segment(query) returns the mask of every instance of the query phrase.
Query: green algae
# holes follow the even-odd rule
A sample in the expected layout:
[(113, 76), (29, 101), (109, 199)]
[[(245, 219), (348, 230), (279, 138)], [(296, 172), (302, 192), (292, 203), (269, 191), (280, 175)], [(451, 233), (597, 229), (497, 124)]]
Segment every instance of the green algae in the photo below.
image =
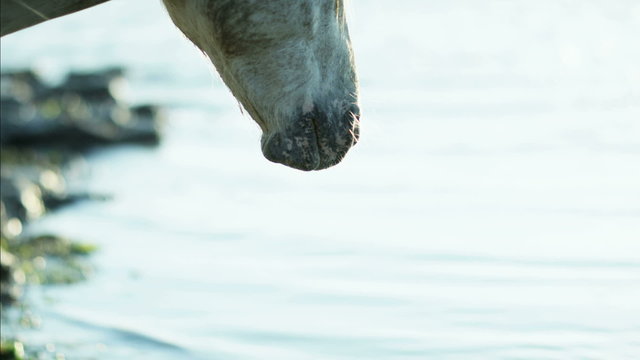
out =
[(9, 240), (2, 238), (2, 248), (9, 254), (15, 256), (17, 263), (13, 271), (23, 271), (26, 283), (39, 284), (72, 284), (86, 279), (92, 273), (93, 268), (86, 257), (97, 250), (97, 245), (73, 241), (64, 237), (49, 234), (20, 239)]

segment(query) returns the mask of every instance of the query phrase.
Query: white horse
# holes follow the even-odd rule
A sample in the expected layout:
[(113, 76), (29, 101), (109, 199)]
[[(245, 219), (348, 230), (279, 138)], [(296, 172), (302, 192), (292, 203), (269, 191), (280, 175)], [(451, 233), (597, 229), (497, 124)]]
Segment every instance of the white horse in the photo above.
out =
[[(163, 0), (171, 18), (187, 37), (208, 56), (233, 94), (262, 129), (262, 151), (267, 159), (301, 170), (319, 170), (338, 164), (359, 138), (358, 84), (344, 10), (343, 0)], [(2, 35), (30, 26), (50, 18), (64, 15), (108, 0), (2, 0)]]

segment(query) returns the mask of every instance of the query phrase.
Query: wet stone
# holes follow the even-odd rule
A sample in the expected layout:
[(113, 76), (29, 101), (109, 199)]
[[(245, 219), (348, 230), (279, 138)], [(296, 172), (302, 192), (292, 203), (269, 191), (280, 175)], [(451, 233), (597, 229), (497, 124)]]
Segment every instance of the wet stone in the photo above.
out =
[(57, 147), (80, 149), (116, 143), (135, 143), (156, 144), (160, 141), (161, 113), (157, 107), (150, 105), (131, 107), (122, 100), (121, 89), (125, 84), (124, 71), (119, 67), (91, 73), (71, 73), (60, 86), (46, 86), (34, 72), (23, 71), (2, 74), (1, 125), (0, 145), (5, 146), (30, 147)]

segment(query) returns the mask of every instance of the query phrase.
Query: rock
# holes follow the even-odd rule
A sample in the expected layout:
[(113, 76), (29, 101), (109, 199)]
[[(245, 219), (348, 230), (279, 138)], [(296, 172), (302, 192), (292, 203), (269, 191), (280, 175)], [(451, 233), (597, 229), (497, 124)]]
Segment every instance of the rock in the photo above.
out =
[(67, 77), (65, 82), (61, 85), (59, 89), (65, 91), (78, 94), (83, 98), (90, 102), (102, 102), (106, 101), (117, 102), (120, 98), (120, 87), (125, 83), (124, 72), (123, 68), (111, 68), (99, 72), (81, 73), (70, 73)]
[(161, 114), (155, 106), (147, 105), (131, 108), (120, 99), (118, 88), (124, 81), (123, 69), (115, 68), (95, 73), (71, 73), (62, 85), (55, 87), (48, 87), (41, 82), (34, 72), (6, 73), (2, 75), (3, 90), (0, 118), (1, 126), (0, 145), (7, 145), (23, 147), (58, 147), (83, 150), (94, 146), (118, 143), (134, 143), (157, 144), (160, 139)]
[(2, 248), (0, 248), (0, 304), (10, 304), (16, 302), (20, 297), (22, 293), (21, 285), (24, 283), (24, 274), (18, 267), (18, 262), (15, 256)]
[(0, 92), (4, 98), (4, 96), (14, 98), (23, 103), (31, 101), (40, 97), (47, 92), (48, 88), (40, 79), (40, 76), (32, 70), (25, 70), (23, 71), (5, 72), (0, 75)]
[[(99, 199), (104, 197), (93, 196), (83, 192), (77, 192), (67, 188), (66, 182), (63, 172), (68, 162), (72, 160), (71, 156), (49, 154), (49, 158), (38, 153), (28, 154), (14, 150), (4, 149), (3, 152), (0, 179), (0, 201), (2, 212), (0, 228), (4, 234), (9, 225), (8, 221), (15, 218), (22, 223), (42, 216), (46, 211), (53, 210), (65, 205), (88, 199)], [(58, 156), (62, 159), (53, 159)]]

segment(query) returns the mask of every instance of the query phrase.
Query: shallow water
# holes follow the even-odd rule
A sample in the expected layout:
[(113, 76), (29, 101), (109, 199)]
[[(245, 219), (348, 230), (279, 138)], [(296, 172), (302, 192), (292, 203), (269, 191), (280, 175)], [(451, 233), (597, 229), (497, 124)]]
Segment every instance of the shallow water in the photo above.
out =
[(259, 128), (239, 108), (205, 60), (170, 24), (158, 1), (117, 1), (1, 39), (3, 68), (36, 65), (54, 82), (68, 70), (124, 63), (130, 70), (130, 100), (161, 102), (170, 108), (165, 141), (158, 149), (126, 147), (94, 153), (89, 159), (91, 190), (115, 194), (111, 202), (79, 205), (36, 223), (34, 231), (52, 231), (99, 243), (102, 250), (94, 257), (99, 269), (92, 281), (74, 286), (29, 289), (44, 327), (23, 334), (34, 342), (53, 343), (70, 358), (137, 359), (634, 359), (640, 357), (640, 67), (640, 46), (635, 38), (640, 31), (640, 6), (633, 1), (534, 1), (398, 1), (392, 7), (380, 0), (355, 0), (350, 3), (352, 33), (362, 85), (363, 138), (341, 165), (318, 173), (303, 173), (267, 162), (259, 152)]

